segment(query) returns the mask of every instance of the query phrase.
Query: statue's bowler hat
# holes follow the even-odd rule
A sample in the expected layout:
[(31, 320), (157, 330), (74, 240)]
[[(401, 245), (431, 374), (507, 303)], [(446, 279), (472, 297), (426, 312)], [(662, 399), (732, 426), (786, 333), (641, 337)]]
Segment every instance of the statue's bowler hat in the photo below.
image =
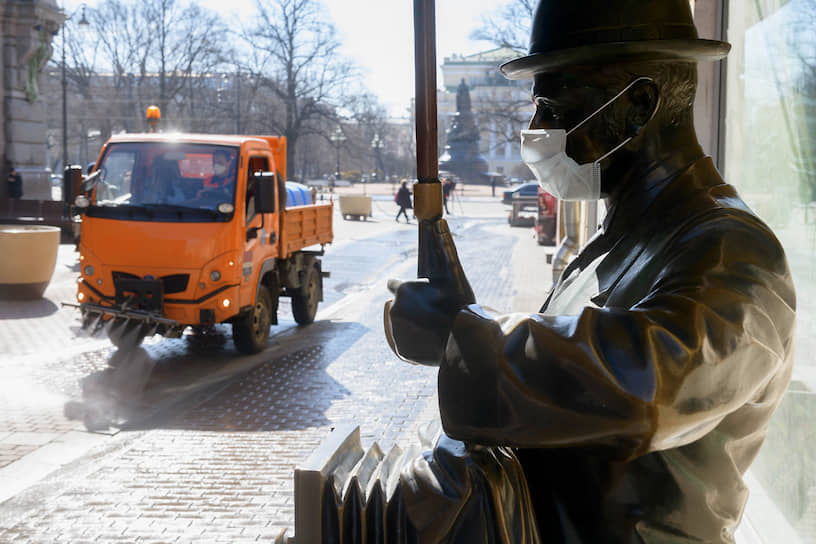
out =
[(538, 73), (553, 72), (568, 66), (632, 60), (699, 61), (717, 60), (725, 57), (730, 49), (730, 44), (719, 41), (700, 39), (694, 25), (688, 0), (540, 0), (534, 15), (530, 42), (529, 55), (512, 60), (500, 66), (502, 73), (510, 79), (529, 79)]

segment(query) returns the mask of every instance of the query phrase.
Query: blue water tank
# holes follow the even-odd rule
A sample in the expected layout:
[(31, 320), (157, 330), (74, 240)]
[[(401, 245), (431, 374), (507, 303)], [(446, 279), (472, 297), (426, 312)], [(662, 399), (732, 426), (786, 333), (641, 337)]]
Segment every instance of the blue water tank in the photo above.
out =
[(286, 208), (312, 204), (312, 197), (310, 189), (306, 186), (302, 184), (293, 182), (286, 182), (287, 199), (286, 204)]

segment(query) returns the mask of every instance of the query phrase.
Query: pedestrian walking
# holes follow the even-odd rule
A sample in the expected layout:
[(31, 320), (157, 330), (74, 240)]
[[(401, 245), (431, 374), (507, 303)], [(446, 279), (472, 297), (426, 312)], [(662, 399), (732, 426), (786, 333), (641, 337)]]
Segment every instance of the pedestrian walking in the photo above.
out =
[(450, 214), (448, 207), (448, 199), (452, 194), (455, 188), (456, 184), (449, 178), (445, 178), (442, 188), (443, 190), (443, 201), (445, 212), (446, 214)]
[(11, 163), (7, 163), (8, 173), (7, 184), (8, 182), (7, 191), (8, 197), (14, 199), (19, 199), (23, 196), (22, 181), (21, 175), (17, 172), (15, 168)]
[(413, 209), (412, 202), (411, 193), (407, 186), (407, 182), (403, 181), (400, 188), (395, 195), (395, 201), (400, 208), (396, 216), (395, 221), (399, 221), (400, 214), (405, 216), (406, 223), (410, 223), (410, 221), (406, 209)]

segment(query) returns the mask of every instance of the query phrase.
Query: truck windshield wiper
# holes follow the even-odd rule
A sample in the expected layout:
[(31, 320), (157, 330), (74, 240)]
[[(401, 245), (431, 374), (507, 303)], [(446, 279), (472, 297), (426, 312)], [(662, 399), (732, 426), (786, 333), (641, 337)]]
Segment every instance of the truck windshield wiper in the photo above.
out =
[(138, 210), (144, 213), (148, 216), (152, 218), (154, 215), (153, 210), (148, 206), (139, 204), (129, 203), (125, 203), (114, 206), (109, 206), (109, 207), (125, 209), (131, 212), (134, 210)]
[(171, 211), (182, 213), (188, 212), (199, 213), (203, 212), (213, 218), (220, 218), (221, 214), (217, 211), (209, 208), (200, 208), (180, 205), (160, 203), (147, 203), (140, 206), (150, 210)]

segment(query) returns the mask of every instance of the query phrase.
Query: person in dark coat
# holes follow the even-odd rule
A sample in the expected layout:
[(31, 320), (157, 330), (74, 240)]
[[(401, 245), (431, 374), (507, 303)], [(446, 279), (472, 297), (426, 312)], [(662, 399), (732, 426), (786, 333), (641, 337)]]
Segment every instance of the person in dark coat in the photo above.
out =
[(8, 173), (7, 182), (7, 193), (9, 198), (14, 199), (20, 199), (23, 195), (22, 178), (13, 165), (9, 163), (7, 166)]
[(448, 201), (452, 194), (455, 189), (456, 183), (451, 180), (450, 178), (446, 178), (442, 185), (443, 197), (443, 201), (444, 209), (446, 214), (450, 214), (448, 207)]
[(411, 193), (407, 186), (407, 182), (403, 181), (395, 196), (395, 201), (400, 208), (395, 219), (398, 223), (400, 215), (405, 216), (406, 223), (411, 223), (407, 214), (407, 209), (413, 209), (412, 202)]
[[(532, 78), (535, 111), (528, 130), (522, 131), (522, 157), (548, 192), (565, 201), (606, 198), (608, 210), (601, 229), (564, 271), (538, 313), (495, 316), (468, 299), (463, 270), (450, 267), (448, 279), (391, 283), (394, 299), (386, 304), (386, 335), (393, 350), (405, 360), (438, 367), (438, 398), (443, 432), (432, 451), (403, 474), (406, 515), (424, 541), (466, 541), (466, 531), (480, 530), (478, 542), (554, 542), (570, 544), (731, 543), (749, 493), (742, 478), (763, 443), (771, 416), (784, 394), (792, 372), (796, 296), (785, 253), (771, 230), (742, 201), (733, 186), (726, 184), (698, 143), (692, 121), (697, 62), (724, 58), (729, 44), (698, 39), (687, 0), (648, 2), (632, 0), (540, 0), (534, 17), (529, 55), (502, 65), (502, 72), (510, 79)], [(493, 452), (509, 469), (487, 460), (486, 452)], [(521, 466), (524, 476), (520, 482), (511, 467)]]

